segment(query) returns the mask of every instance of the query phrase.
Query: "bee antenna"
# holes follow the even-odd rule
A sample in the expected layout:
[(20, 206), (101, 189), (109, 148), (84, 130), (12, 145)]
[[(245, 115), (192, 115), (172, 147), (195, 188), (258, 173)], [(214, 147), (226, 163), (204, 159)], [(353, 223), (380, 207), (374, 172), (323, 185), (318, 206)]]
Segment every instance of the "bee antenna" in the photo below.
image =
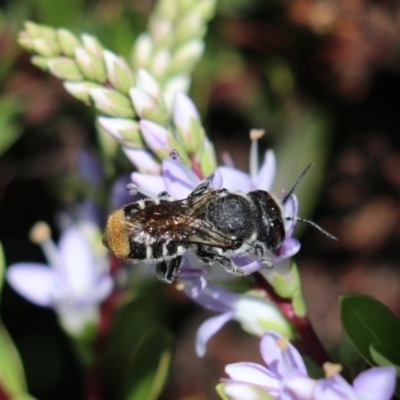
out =
[(282, 201), (283, 206), (284, 205), (296, 189), (299, 185), (306, 174), (309, 170), (314, 164), (314, 162), (312, 162), (306, 167), (298, 178), (291, 190), (285, 195)]
[(310, 220), (299, 217), (286, 217), (285, 219), (287, 220), (298, 221), (307, 223), (312, 226), (318, 230), (326, 236), (331, 239), (335, 241), (339, 241), (338, 240), (336, 237), (325, 230), (317, 224)]

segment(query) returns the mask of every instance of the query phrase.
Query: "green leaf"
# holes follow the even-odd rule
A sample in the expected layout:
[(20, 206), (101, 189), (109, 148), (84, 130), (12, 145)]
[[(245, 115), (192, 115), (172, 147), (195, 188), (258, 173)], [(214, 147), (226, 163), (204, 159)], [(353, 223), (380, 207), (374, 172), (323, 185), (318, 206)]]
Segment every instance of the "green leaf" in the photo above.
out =
[(400, 398), (400, 357), (399, 353), (395, 353), (392, 349), (380, 344), (374, 344), (370, 346), (370, 350), (371, 356), (378, 366), (392, 366), (396, 369), (397, 381), (396, 388), (395, 392), (397, 397)]
[(3, 249), (1, 242), (0, 244), (0, 295), (1, 295), (4, 279), (5, 265), (5, 261)]
[(7, 331), (0, 322), (0, 355), (1, 353), (0, 362), (0, 381), (8, 393), (13, 396), (20, 396), (27, 393), (26, 384), (22, 364), (17, 351)]
[(396, 368), (396, 372), (398, 377), (400, 377), (400, 355), (393, 352), (393, 350), (383, 345), (379, 344), (374, 344), (370, 346), (370, 350), (371, 356), (378, 366), (392, 366)]
[(157, 399), (163, 387), (168, 372), (171, 356), (171, 349), (172, 339), (170, 333), (163, 329), (154, 328), (146, 334), (133, 357), (131, 367), (127, 374), (126, 381), (129, 385), (126, 396), (123, 396), (124, 400), (148, 400)]
[(365, 295), (350, 295), (340, 297), (340, 315), (343, 327), (350, 340), (361, 356), (371, 365), (378, 365), (371, 355), (370, 349), (372, 345), (381, 345), (391, 349), (395, 354), (400, 354), (400, 322), (393, 312), (377, 300)]

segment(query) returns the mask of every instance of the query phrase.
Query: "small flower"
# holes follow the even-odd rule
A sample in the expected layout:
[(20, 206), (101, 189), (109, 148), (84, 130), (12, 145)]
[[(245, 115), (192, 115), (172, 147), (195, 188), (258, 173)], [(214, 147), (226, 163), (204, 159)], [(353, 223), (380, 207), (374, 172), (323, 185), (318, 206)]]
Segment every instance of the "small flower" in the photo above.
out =
[(225, 371), (229, 377), (221, 379), (222, 384), (216, 388), (224, 399), (248, 400), (246, 393), (257, 393), (252, 398), (256, 400), (267, 398), (266, 395), (270, 395), (274, 399), (283, 400), (390, 400), (394, 393), (396, 381), (396, 372), (394, 367), (378, 367), (372, 368), (359, 374), (351, 386), (340, 374), (341, 366), (337, 364), (325, 363), (324, 370), (327, 377), (316, 381), (309, 377), (303, 359), (294, 346), (289, 343), (287, 339), (273, 331), (269, 331), (262, 338), (260, 344), (260, 352), (266, 366), (249, 362), (243, 362), (226, 365)]
[(396, 370), (392, 367), (374, 367), (359, 374), (355, 379), (352, 386), (341, 376), (334, 370), (331, 374), (332, 365), (324, 365), (324, 369), (327, 376), (325, 379), (321, 379), (316, 382), (313, 393), (313, 399), (318, 400), (328, 399), (331, 400), (390, 400), (394, 393), (396, 382)]
[(94, 247), (90, 240), (93, 236), (93, 230), (91, 235), (87, 235), (88, 230), (81, 230), (75, 226), (67, 228), (61, 236), (57, 247), (51, 240), (49, 227), (42, 222), (35, 225), (31, 232), (31, 240), (41, 245), (41, 246), (50, 265), (29, 262), (12, 264), (7, 271), (7, 279), (10, 285), (20, 294), (39, 306), (50, 307), (56, 311), (65, 330), (74, 336), (80, 336), (88, 327), (92, 327), (97, 323), (99, 316), (99, 305), (111, 292), (113, 285), (112, 277), (108, 274), (108, 264), (106, 254), (100, 246)]
[[(243, 362), (226, 365), (225, 371), (229, 377), (220, 380), (224, 383), (220, 386), (220, 390), (225, 394), (231, 393), (231, 385), (245, 384), (251, 388), (262, 390), (267, 394), (271, 395), (273, 399), (281, 399), (290, 400), (311, 399), (311, 395), (314, 381), (308, 377), (306, 368), (302, 358), (293, 345), (285, 338), (276, 332), (270, 330), (262, 338), (260, 342), (260, 352), (266, 366), (250, 362)], [(301, 387), (304, 397), (298, 396), (296, 397), (286, 391), (287, 382), (295, 379)], [(246, 397), (232, 396), (230, 394), (229, 399), (247, 399)]]
[(204, 271), (200, 268), (192, 268), (196, 265), (196, 261), (186, 259), (178, 275), (180, 282), (179, 287), (198, 304), (207, 309), (221, 313), (208, 319), (201, 324), (197, 332), (196, 339), (196, 354), (201, 358), (206, 352), (206, 346), (211, 337), (219, 331), (225, 324), (231, 320), (235, 320), (239, 322), (247, 332), (256, 335), (261, 336), (268, 330), (273, 329), (278, 331), (285, 336), (291, 338), (293, 337), (293, 331), (291, 325), (272, 302), (255, 294), (240, 294), (234, 293), (222, 287), (207, 283)]

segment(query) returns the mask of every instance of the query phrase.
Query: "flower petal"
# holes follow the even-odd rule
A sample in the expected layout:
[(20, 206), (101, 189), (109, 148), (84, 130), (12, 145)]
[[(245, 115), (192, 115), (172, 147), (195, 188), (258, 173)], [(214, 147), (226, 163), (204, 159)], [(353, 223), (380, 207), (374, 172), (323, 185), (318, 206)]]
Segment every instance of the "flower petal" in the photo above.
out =
[(357, 398), (356, 394), (351, 385), (341, 376), (337, 374), (333, 378), (321, 379), (316, 382), (313, 393), (314, 400), (356, 400)]
[(159, 174), (161, 170), (159, 163), (155, 160), (154, 156), (150, 151), (141, 149), (134, 149), (126, 146), (122, 146), (122, 150), (127, 157), (132, 163), (132, 164), (138, 168), (140, 172), (144, 173)]
[(250, 274), (255, 272), (258, 271), (263, 268), (264, 264), (260, 261), (256, 260), (257, 261), (254, 261), (245, 265), (241, 266), (241, 268), (246, 274)]
[(282, 349), (279, 345), (279, 340), (283, 338), (279, 333), (272, 331), (268, 331), (262, 338), (260, 344), (260, 352), (266, 364), (270, 370), (282, 378), (290, 376), (293, 372), (299, 372), (306, 376), (307, 376), (307, 371), (303, 360), (296, 348), (288, 341), (285, 344), (286, 348)]
[(278, 393), (280, 386), (280, 382), (277, 376), (272, 373), (265, 367), (261, 365), (255, 363), (249, 362), (239, 362), (241, 363), (229, 364), (225, 366), (225, 371), (232, 380), (239, 382), (247, 383), (252, 384), (259, 385), (265, 388), (272, 393)]
[(146, 120), (141, 119), (140, 123), (140, 127), (145, 141), (149, 148), (153, 150), (162, 149), (169, 149), (170, 145), (168, 141), (168, 137), (170, 134), (165, 128), (153, 122)]
[(230, 400), (271, 400), (272, 398), (269, 393), (258, 387), (253, 385), (241, 383), (228, 382), (220, 384), (220, 389), (226, 398)]
[(197, 332), (196, 337), (196, 342), (195, 347), (197, 356), (201, 357), (205, 355), (206, 351), (206, 347), (207, 343), (211, 337), (221, 329), (226, 323), (232, 319), (234, 312), (230, 311), (223, 314), (212, 317), (203, 322), (200, 326)]
[(191, 125), (191, 117), (197, 120), (201, 119), (200, 118), (199, 114), (193, 102), (187, 95), (182, 92), (177, 91), (179, 92), (175, 92), (173, 110), (173, 118), (175, 126), (185, 131), (190, 131)]
[(268, 150), (265, 154), (264, 161), (257, 175), (255, 181), (254, 179), (253, 184), (258, 190), (270, 191), (272, 187), (275, 178), (276, 170), (276, 161), (274, 152), (272, 150)]
[(223, 182), (222, 187), (228, 190), (232, 191), (239, 190), (247, 193), (248, 192), (253, 190), (254, 188), (252, 184), (251, 179), (249, 175), (237, 169), (224, 166), (220, 166), (215, 170), (221, 174)]
[(312, 379), (307, 376), (296, 375), (290, 377), (285, 380), (281, 389), (280, 400), (308, 400), (312, 399), (312, 395), (315, 384), (315, 380)]
[(79, 153), (77, 162), (78, 168), (80, 174), (87, 183), (91, 185), (98, 186), (103, 180), (103, 175), (104, 177), (102, 166), (98, 159), (90, 152), (86, 149), (82, 149)]
[(386, 367), (375, 367), (367, 370), (359, 374), (355, 379), (353, 383), (353, 387), (359, 398), (375, 400), (390, 400), (393, 396), (396, 384), (396, 373), (395, 368), (390, 366)]
[[(296, 218), (298, 214), (298, 208), (299, 208), (297, 196), (293, 195), (291, 195), (286, 202), (284, 206), (284, 217), (291, 217)], [(296, 220), (285, 220), (285, 225), (286, 237), (291, 237), (293, 233), (296, 224)]]
[(93, 329), (98, 321), (99, 317), (99, 307), (95, 305), (80, 307), (75, 304), (71, 305), (72, 304), (66, 303), (61, 302), (57, 304), (56, 310), (60, 320), (61, 324), (65, 330), (69, 333), (73, 335), (79, 335), (84, 332), (85, 328), (89, 328)]
[(223, 185), (223, 179), (220, 173), (216, 170), (207, 178), (210, 182), (214, 190), (218, 190), (222, 189)]
[(81, 232), (74, 227), (70, 227), (61, 236), (58, 247), (59, 247), (60, 255), (63, 262), (63, 270), (59, 271), (61, 275), (61, 279), (64, 279), (64, 284), (72, 291), (71, 295), (78, 297), (76, 298), (86, 297), (88, 293), (92, 292), (95, 283), (96, 265), (93, 253), (88, 242)]
[(162, 176), (158, 175), (148, 174), (144, 174), (135, 172), (131, 174), (131, 178), (132, 182), (136, 184), (140, 189), (143, 189), (150, 194), (151, 193), (154, 195), (148, 197), (155, 197), (161, 192), (166, 190), (165, 182)]
[(271, 259), (273, 262), (275, 264), (283, 260), (291, 257), (297, 253), (300, 249), (301, 245), (299, 241), (297, 239), (293, 238), (286, 238), (283, 243), (280, 249), (279, 248), (279, 253), (276, 257), (275, 255), (271, 256)]
[(110, 201), (110, 209), (114, 210), (122, 206), (135, 201), (139, 199), (139, 197), (130, 195), (126, 185), (132, 182), (128, 174), (124, 174), (114, 182), (111, 190)]
[(162, 171), (165, 182), (166, 189), (170, 195), (177, 199), (182, 199), (187, 197), (191, 193), (193, 189), (201, 180), (194, 174), (194, 172), (187, 167), (181, 162), (169, 159), (165, 159), (162, 163)]
[(19, 294), (35, 304), (42, 306), (51, 306), (53, 303), (53, 299), (52, 294), (54, 289), (56, 272), (50, 267), (48, 265), (36, 263), (16, 263), (9, 267), (6, 272), (6, 277), (8, 282)]
[(292, 336), (291, 327), (287, 320), (278, 309), (271, 301), (256, 296), (243, 294), (238, 296), (233, 306), (235, 313), (234, 319), (240, 322), (244, 326), (246, 331), (257, 335), (261, 336), (268, 330), (273, 329), (288, 336)]
[(114, 282), (111, 276), (107, 274), (105, 274), (97, 281), (96, 286), (96, 290), (91, 299), (95, 304), (98, 303), (102, 302), (111, 292), (113, 288)]

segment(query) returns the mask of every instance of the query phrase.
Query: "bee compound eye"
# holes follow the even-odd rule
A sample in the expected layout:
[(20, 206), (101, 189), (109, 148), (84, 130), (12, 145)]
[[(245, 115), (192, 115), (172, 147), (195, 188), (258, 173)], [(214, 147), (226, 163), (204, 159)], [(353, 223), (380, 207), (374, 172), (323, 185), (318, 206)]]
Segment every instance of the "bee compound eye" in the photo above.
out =
[(276, 250), (281, 247), (282, 244), (285, 238), (285, 232), (283, 223), (280, 222), (280, 221), (276, 221), (271, 223), (270, 230), (270, 247), (272, 250)]

